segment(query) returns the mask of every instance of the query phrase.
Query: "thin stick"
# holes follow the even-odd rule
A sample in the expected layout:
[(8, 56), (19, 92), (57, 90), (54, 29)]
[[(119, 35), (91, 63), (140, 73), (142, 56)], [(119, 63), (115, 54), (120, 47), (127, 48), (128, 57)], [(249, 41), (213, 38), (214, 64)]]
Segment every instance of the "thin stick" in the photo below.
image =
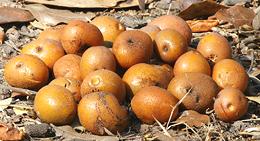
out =
[(14, 92), (21, 93), (26, 95), (29, 96), (35, 95), (37, 92), (31, 90), (20, 88), (19, 88), (8, 86), (1, 84), (0, 85), (0, 89), (12, 90), (10, 91)]
[(251, 52), (251, 61), (250, 66), (247, 72), (248, 73), (250, 73), (253, 67), (255, 58), (254, 53), (255, 52)]
[(33, 107), (27, 105), (23, 105), (9, 104), (0, 104), (0, 107), (11, 107), (15, 108), (24, 109), (33, 110)]
[(178, 101), (176, 105), (172, 108), (170, 116), (167, 123), (166, 128), (168, 131), (169, 127), (168, 129), (169, 125), (170, 121), (171, 121), (173, 114), (173, 113), (177, 107), (181, 104), (188, 94), (190, 94), (190, 93), (192, 89), (192, 86), (185, 95)]
[(184, 122), (182, 122), (185, 126), (191, 130), (195, 135), (197, 135), (200, 140), (202, 140), (202, 139), (196, 131), (187, 124)]
[(245, 122), (256, 121), (260, 121), (260, 118), (255, 118), (257, 119), (249, 119), (241, 120), (239, 121)]
[(162, 129), (165, 135), (169, 137), (171, 137), (171, 135), (170, 135), (165, 127), (153, 116), (153, 117), (158, 124)]
[(167, 15), (169, 15), (172, 5), (172, 4), (171, 2), (167, 11)]

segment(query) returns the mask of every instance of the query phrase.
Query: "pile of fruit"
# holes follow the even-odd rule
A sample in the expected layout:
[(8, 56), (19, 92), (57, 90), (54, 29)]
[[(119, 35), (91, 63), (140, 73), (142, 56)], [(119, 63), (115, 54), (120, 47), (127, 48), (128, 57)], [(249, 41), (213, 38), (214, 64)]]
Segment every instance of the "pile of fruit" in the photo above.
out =
[(123, 131), (129, 127), (131, 117), (129, 113), (133, 112), (140, 121), (147, 124), (153, 124), (156, 120), (162, 123), (175, 120), (183, 110), (187, 109), (196, 111), (203, 114), (208, 110), (214, 109), (217, 118), (226, 122), (231, 122), (240, 118), (247, 112), (248, 102), (243, 93), (246, 89), (248, 84), (248, 76), (242, 65), (232, 59), (232, 50), (226, 38), (217, 33), (209, 33), (200, 40), (196, 49), (189, 47), (192, 37), (192, 33), (186, 22), (178, 16), (167, 15), (156, 18), (141, 29), (127, 30), (116, 18), (105, 16), (96, 17), (91, 23), (78, 20), (71, 21), (66, 25), (62, 25), (43, 31), (38, 38), (22, 48), (21, 54), (9, 60), (5, 66), (4, 73), (4, 78), (11, 86), (38, 91), (34, 101), (34, 109), (41, 121), (58, 125), (70, 124), (77, 116), (82, 125), (89, 131), (95, 134), (102, 135), (106, 133), (105, 128), (114, 133)]

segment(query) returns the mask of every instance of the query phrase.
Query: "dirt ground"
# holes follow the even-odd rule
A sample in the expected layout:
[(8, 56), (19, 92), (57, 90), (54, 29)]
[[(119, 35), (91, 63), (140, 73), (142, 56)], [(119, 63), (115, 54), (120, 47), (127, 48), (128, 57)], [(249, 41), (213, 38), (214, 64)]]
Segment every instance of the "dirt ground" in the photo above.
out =
[[(18, 55), (23, 45), (35, 39), (42, 30), (33, 26), (28, 22), (23, 23), (12, 23), (0, 25), (0, 27), (4, 30), (6, 37), (2, 45), (0, 45), (0, 93), (0, 100), (11, 99), (11, 103), (2, 109), (0, 106), (0, 122), (8, 124), (24, 130), (27, 133), (24, 140), (164, 140), (193, 140), (197, 141), (204, 140), (237, 140), (241, 141), (248, 140), (260, 140), (260, 104), (253, 101), (249, 101), (249, 109), (247, 114), (239, 120), (233, 123), (227, 123), (217, 120), (213, 111), (208, 111), (207, 114), (210, 118), (210, 123), (200, 127), (191, 127), (186, 124), (179, 124), (175, 122), (171, 123), (172, 127), (165, 132), (162, 127), (156, 123), (152, 125), (141, 124), (131, 113), (132, 119), (132, 123), (128, 130), (121, 134), (106, 136), (96, 136), (89, 133), (82, 128), (76, 120), (71, 126), (64, 126), (58, 127), (53, 125), (43, 124), (39, 124), (40, 122), (33, 111), (33, 98), (30, 96), (23, 96), (19, 95), (20, 89), (16, 89), (9, 86), (3, 78), (3, 68), (7, 60), (14, 56)], [(246, 30), (242, 28), (230, 28), (225, 24), (212, 28), (213, 31), (218, 32), (227, 38), (232, 46), (233, 52), (233, 57), (241, 63), (247, 69), (250, 78), (249, 86), (245, 94), (248, 96), (260, 96), (260, 75), (259, 71), (260, 67), (260, 30)], [(115, 17), (121, 21), (127, 28), (139, 28), (144, 26), (151, 20), (156, 17), (167, 14), (176, 14), (180, 12), (179, 8), (174, 6), (170, 7), (167, 0), (155, 1), (148, 5), (146, 9), (142, 11), (138, 7), (122, 9), (69, 9), (75, 13), (79, 12), (90, 13), (95, 16), (104, 15), (110, 15)], [(193, 37), (191, 47), (196, 47), (200, 38), (208, 32), (201, 33), (193, 33)], [(6, 3), (13, 7), (21, 7), (24, 5), (18, 1), (18, 4), (13, 0), (7, 0)], [(259, 7), (259, 2), (255, 1), (243, 4), (245, 5), (251, 4), (250, 7)], [(32, 90), (27, 93), (35, 93)]]

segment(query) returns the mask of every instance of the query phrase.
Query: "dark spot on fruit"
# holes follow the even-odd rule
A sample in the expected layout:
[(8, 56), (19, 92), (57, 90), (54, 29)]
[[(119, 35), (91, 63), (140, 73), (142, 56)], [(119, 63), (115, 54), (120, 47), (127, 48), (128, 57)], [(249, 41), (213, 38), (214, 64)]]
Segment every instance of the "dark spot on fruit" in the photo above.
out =
[(168, 46), (166, 45), (163, 46), (163, 51), (166, 52), (169, 50)]
[(42, 47), (38, 46), (37, 45), (36, 50), (38, 52), (40, 52), (44, 49)]
[(20, 62), (16, 64), (16, 68), (21, 68), (23, 64), (23, 63)]
[(198, 103), (199, 103), (200, 98), (197, 94), (195, 97), (195, 102)]
[(134, 42), (131, 38), (127, 40), (128, 45), (129, 44), (133, 44)]

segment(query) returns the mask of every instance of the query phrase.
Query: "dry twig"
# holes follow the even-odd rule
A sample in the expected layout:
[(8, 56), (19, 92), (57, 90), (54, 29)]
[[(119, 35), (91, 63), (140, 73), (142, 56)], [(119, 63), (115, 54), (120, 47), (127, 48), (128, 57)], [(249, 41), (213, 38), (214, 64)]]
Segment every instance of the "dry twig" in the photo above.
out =
[(1, 84), (0, 85), (0, 89), (11, 90), (13, 92), (15, 92), (27, 95), (27, 96), (31, 96), (36, 94), (37, 92), (31, 90), (20, 88), (19, 88), (8, 86)]

